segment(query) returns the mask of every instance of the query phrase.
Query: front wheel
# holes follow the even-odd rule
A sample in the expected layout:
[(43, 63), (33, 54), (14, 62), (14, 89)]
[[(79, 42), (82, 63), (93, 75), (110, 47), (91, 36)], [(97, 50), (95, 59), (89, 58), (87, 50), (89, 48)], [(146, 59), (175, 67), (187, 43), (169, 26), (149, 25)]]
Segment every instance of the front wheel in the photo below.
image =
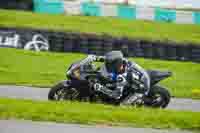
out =
[(48, 94), (48, 100), (55, 101), (71, 100), (77, 100), (80, 94), (80, 91), (79, 93), (78, 89), (70, 87), (70, 85), (68, 85), (67, 86), (66, 81), (62, 81), (51, 88)]
[(171, 99), (169, 91), (165, 88), (160, 86), (153, 86), (151, 89), (151, 90), (147, 98), (147, 102), (146, 100), (145, 105), (152, 107), (159, 108), (166, 108), (168, 105), (170, 101), (170, 97)]

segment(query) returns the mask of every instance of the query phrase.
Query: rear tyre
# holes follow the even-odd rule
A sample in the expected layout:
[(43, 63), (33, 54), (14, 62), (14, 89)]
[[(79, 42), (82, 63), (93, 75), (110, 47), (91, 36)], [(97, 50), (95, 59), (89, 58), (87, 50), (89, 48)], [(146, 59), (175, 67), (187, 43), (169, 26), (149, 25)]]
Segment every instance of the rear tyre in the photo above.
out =
[(170, 95), (169, 91), (165, 88), (160, 86), (153, 86), (150, 92), (148, 97), (149, 101), (146, 103), (144, 103), (148, 106), (154, 107), (157, 108), (166, 108), (168, 105), (170, 101), (171, 96)]
[(72, 88), (68, 85), (66, 85), (66, 81), (62, 81), (51, 88), (48, 94), (48, 100), (55, 101), (71, 100), (77, 100), (79, 98), (80, 92), (79, 93), (78, 89), (74, 88)]

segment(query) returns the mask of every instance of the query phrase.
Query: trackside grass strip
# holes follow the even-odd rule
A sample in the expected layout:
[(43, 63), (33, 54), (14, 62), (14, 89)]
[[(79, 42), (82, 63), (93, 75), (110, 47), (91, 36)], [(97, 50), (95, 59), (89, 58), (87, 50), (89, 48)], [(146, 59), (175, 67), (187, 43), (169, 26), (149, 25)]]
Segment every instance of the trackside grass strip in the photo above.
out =
[(37, 14), (34, 13), (19, 11), (0, 10), (0, 27), (25, 27), (29, 28), (48, 29), (65, 31), (82, 32), (100, 34), (104, 33), (115, 36), (126, 36), (132, 38), (138, 38), (152, 40), (159, 40), (163, 41), (170, 40), (178, 42), (191, 42), (195, 43), (200, 44), (200, 25), (190, 25), (163, 23), (146, 21), (136, 20), (127, 20), (108, 17), (73, 16), (59, 15)]
[[(83, 54), (71, 53), (64, 53), (42, 52), (36, 52), (4, 48), (0, 48), (0, 84), (6, 84), (23, 85), (45, 87), (50, 87), (59, 81), (65, 79), (66, 70), (72, 62), (77, 61), (82, 59), (87, 56)], [(150, 69), (156, 69), (164, 71), (168, 70), (173, 72), (173, 76), (161, 82), (161, 84), (169, 88), (172, 95), (178, 97), (193, 97), (200, 98), (200, 95), (194, 95), (193, 91), (198, 89), (200, 89), (200, 64), (196, 63), (188, 62), (164, 61), (138, 58), (130, 58), (130, 60), (133, 60), (145, 68)]]
[(52, 121), (61, 123), (68, 123), (91, 124), (95, 124), (117, 126), (143, 127), (156, 128), (186, 129), (191, 130), (200, 130), (200, 112), (173, 111), (157, 109), (142, 108), (124, 107), (117, 107), (105, 105), (84, 103), (56, 102), (47, 102), (49, 101), (41, 102), (38, 101), (24, 100), (6, 99), (0, 98), (0, 119), (21, 119), (37, 121)]

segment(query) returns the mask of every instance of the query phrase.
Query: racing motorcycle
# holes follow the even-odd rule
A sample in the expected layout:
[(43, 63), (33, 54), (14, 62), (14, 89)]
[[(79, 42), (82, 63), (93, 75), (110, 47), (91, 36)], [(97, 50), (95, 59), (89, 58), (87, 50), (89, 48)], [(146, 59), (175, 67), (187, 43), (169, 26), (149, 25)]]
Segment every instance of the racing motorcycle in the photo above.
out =
[[(110, 96), (112, 90), (114, 90), (116, 86), (116, 83), (105, 78), (100, 76), (100, 67), (96, 67), (99, 65), (94, 65), (93, 60), (89, 56), (82, 60), (72, 64), (67, 70), (67, 80), (62, 81), (58, 83), (50, 89), (48, 96), (49, 100), (59, 101), (63, 100), (78, 101), (84, 101), (91, 102), (118, 105), (144, 106), (159, 108), (166, 108), (170, 101), (170, 94), (168, 90), (161, 86), (157, 84), (164, 79), (171, 76), (173, 74), (170, 72), (162, 72), (154, 70), (146, 70), (151, 80), (150, 85), (151, 86), (148, 95), (142, 95), (142, 97), (135, 97), (134, 93), (142, 94), (145, 89), (142, 82), (136, 78), (132, 78), (130, 83), (127, 75), (119, 75), (117, 80), (119, 80), (118, 85), (122, 87), (123, 91), (122, 95), (119, 99), (115, 99)], [(108, 88), (106, 92), (98, 91), (101, 85)], [(133, 71), (134, 76), (132, 77), (137, 77), (138, 73)]]

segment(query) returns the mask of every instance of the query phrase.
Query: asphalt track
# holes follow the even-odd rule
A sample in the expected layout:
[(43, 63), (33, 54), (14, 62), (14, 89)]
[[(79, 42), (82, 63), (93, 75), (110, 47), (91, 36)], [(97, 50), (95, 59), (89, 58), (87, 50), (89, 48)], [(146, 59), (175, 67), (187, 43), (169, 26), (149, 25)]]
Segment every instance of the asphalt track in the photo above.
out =
[[(0, 97), (16, 98), (23, 99), (41, 100), (47, 100), (47, 96), (49, 91), (49, 88), (36, 88), (32, 87), (14, 86), (9, 86), (3, 85), (5, 86), (0, 86)], [(200, 112), (200, 100), (185, 99), (181, 99), (173, 98), (172, 99), (167, 109), (178, 110), (183, 110), (196, 112)]]
[(162, 130), (146, 128), (125, 128), (115, 127), (95, 126), (78, 125), (70, 124), (60, 124), (48, 122), (38, 122), (26, 121), (6, 120), (0, 120), (0, 133), (193, 133), (188, 131), (172, 130)]
[[(133, 132), (138, 133), (193, 133), (189, 131), (177, 130), (163, 130), (147, 128), (131, 128), (111, 127), (107, 127), (102, 125), (92, 126), (81, 125), (69, 124), (61, 124), (49, 122), (34, 122), (30, 121), (12, 120), (0, 120), (0, 133), (56, 133), (54, 132), (63, 133), (68, 133), (72, 132), (77, 133), (129, 133)], [(0, 97), (4, 97), (22, 99), (43, 100), (47, 100), (47, 96), (49, 89), (50, 88), (36, 88), (32, 87), (14, 86), (7, 86), (3, 85), (5, 86), (0, 86)], [(184, 110), (196, 111), (200, 112), (200, 101), (196, 100), (186, 99), (173, 99), (167, 109)]]

